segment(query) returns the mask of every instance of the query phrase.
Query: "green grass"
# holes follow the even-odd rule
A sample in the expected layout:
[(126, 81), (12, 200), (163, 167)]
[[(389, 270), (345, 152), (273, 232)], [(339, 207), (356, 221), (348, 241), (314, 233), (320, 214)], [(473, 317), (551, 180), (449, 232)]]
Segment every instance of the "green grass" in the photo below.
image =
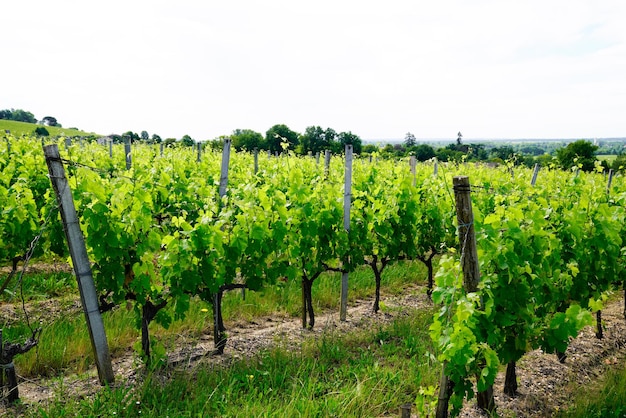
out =
[[(24, 298), (40, 300), (62, 293), (66, 296), (57, 299), (61, 305), (62, 316), (55, 318), (45, 311), (46, 305), (30, 304), (26, 309), (33, 323), (43, 322), (43, 330), (38, 348), (16, 358), (15, 363), (21, 375), (26, 377), (45, 376), (84, 372), (93, 362), (92, 350), (82, 311), (74, 307), (68, 311), (67, 305), (79, 295), (73, 276), (69, 273), (50, 273), (47, 279), (45, 273), (30, 274), (24, 277), (25, 289), (30, 288)], [(243, 322), (266, 316), (299, 317), (301, 310), (301, 292), (300, 281), (268, 287), (260, 292), (247, 292), (244, 301), (239, 290), (226, 293), (223, 303), (224, 322), (227, 329)], [(212, 320), (210, 305), (194, 298), (184, 319), (175, 321), (166, 329), (153, 322), (150, 327), (151, 342), (162, 346), (167, 353), (176, 349), (181, 336), (192, 340), (206, 334), (211, 334)], [(103, 315), (110, 350), (113, 356), (135, 347), (140, 338), (134, 310), (121, 306)], [(389, 266), (383, 274), (382, 291), (387, 294), (404, 293), (407, 285), (422, 283), (426, 274), (423, 265), (418, 262), (400, 262)], [(313, 300), (315, 304), (316, 315), (327, 309), (339, 309), (340, 274), (322, 274), (313, 284)], [(374, 296), (374, 277), (369, 268), (363, 267), (350, 275), (349, 301)], [(20, 321), (11, 323), (9, 340), (24, 339), (31, 335), (20, 308), (19, 313)], [(173, 311), (173, 305), (166, 308)]]
[(597, 158), (601, 161), (605, 160), (609, 163), (612, 163), (617, 157), (617, 155), (598, 155)]
[[(33, 136), (36, 128), (43, 125), (34, 124), (23, 122), (0, 119), (0, 137), (6, 136), (4, 131), (10, 130), (12, 136), (16, 137), (25, 136)], [(95, 133), (75, 129), (70, 129), (62, 127), (58, 127), (44, 126), (51, 136), (68, 136), (72, 137), (77, 136), (101, 136)]]
[(572, 391), (575, 395), (571, 403), (570, 407), (562, 411), (558, 415), (559, 417), (588, 418), (616, 418), (626, 416), (626, 368), (622, 367), (607, 369), (606, 373), (598, 384), (589, 388), (582, 390), (578, 387)]
[[(81, 310), (75, 310), (65, 314), (48, 324), (43, 324), (39, 344), (33, 349), (27, 353), (17, 356), (14, 360), (16, 368), (21, 376), (30, 377), (48, 377), (66, 374), (84, 373), (94, 366), (93, 352), (85, 318)], [(106, 330), (109, 349), (112, 357), (119, 356), (131, 349), (140, 334), (136, 329), (134, 317), (124, 309), (119, 309), (103, 317)], [(24, 323), (20, 323), (11, 327), (12, 334), (7, 335), (7, 339), (20, 341), (13, 335), (29, 336), (30, 332)], [(39, 319), (39, 314), (34, 319)]]
[(326, 335), (321, 338), (308, 340), (299, 351), (276, 348), (259, 354), (255, 358), (238, 361), (226, 367), (205, 364), (191, 370), (173, 372), (168, 370), (156, 371), (146, 377), (144, 381), (131, 390), (123, 387), (100, 391), (91, 398), (79, 400), (61, 390), (49, 405), (27, 410), (28, 416), (54, 417), (63, 416), (101, 417), (106, 416), (184, 417), (209, 416), (234, 417), (318, 417), (323, 416), (364, 417), (388, 414), (396, 415), (401, 404), (414, 402), (420, 386), (431, 386), (436, 384), (440, 367), (432, 361), (433, 348), (428, 337), (428, 329), (433, 312), (429, 310), (408, 314), (387, 325), (344, 335)]
[[(72, 293), (76, 294), (78, 293), (76, 280), (70, 272), (62, 271), (51, 271), (47, 272), (26, 273), (20, 277), (20, 272), (16, 273), (7, 287), (4, 294), (0, 296), (0, 301), (5, 302), (13, 302), (20, 299), (23, 291), (24, 300), (41, 300), (59, 297), (63, 297)], [(4, 280), (8, 276), (2, 275), (0, 279)]]

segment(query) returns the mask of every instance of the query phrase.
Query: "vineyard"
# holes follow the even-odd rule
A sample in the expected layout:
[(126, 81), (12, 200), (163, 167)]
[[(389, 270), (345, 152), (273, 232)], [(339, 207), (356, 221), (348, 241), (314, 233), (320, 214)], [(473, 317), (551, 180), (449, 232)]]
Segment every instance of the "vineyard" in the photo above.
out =
[[(58, 142), (42, 144), (37, 139), (8, 137), (0, 145), (0, 259), (7, 268), (1, 274), (3, 304), (22, 305), (23, 312), (3, 319), (0, 362), (7, 400), (17, 393), (16, 370), (34, 348), (53, 343), (45, 339), (48, 320), (30, 321), (23, 291), (30, 286), (23, 273), (30, 263), (71, 260), (84, 308), (90, 303), (81, 286), (93, 279), (95, 295), (81, 321), (100, 323), (103, 316), (107, 335), (111, 332), (108, 318), (127, 308), (133, 315), (127, 326), (137, 329), (137, 357), (144, 369), (155, 370), (172, 362), (155, 332), (155, 327), (169, 328), (206, 310), (211, 320), (202, 324), (212, 332), (212, 355), (228, 353), (230, 340), (223, 304), (247, 304), (246, 299), (257, 301), (271, 290), (279, 294), (297, 289), (302, 329), (319, 329), (315, 288), (328, 280), (336, 284), (341, 322), (349, 320), (348, 306), (364, 275), (373, 277), (370, 328), (379, 329), (376, 341), (394, 340), (376, 322), (388, 307), (381, 295), (385, 273), (401, 264), (414, 276), (423, 276), (419, 309), (403, 327), (423, 327), (403, 343), (413, 381), (402, 398), (420, 410), (446, 416), (449, 402), (456, 415), (467, 401), (477, 397), (480, 408), (494, 410), (492, 388), (502, 367), (507, 367), (502, 390), (513, 398), (518, 392), (517, 363), (535, 349), (554, 354), (557, 361), (568, 362), (568, 344), (586, 327), (593, 325), (598, 339), (603, 337), (602, 309), (624, 286), (626, 263), (626, 187), (621, 179), (599, 169), (594, 173), (543, 168), (538, 172), (507, 164), (496, 167), (468, 164), (415, 164), (414, 160), (391, 161), (353, 156), (348, 146), (345, 155), (297, 157), (287, 150), (278, 156), (264, 153), (232, 153), (226, 140), (223, 151), (139, 145)], [(95, 354), (101, 384), (114, 384), (105, 334), (105, 350)], [(87, 267), (78, 263), (66, 241), (73, 224), (83, 235), (75, 244), (86, 250)], [(68, 194), (78, 220), (67, 220), (60, 195)], [(414, 361), (435, 371), (437, 377), (420, 379)], [(382, 403), (378, 415), (395, 413), (399, 406)], [(95, 351), (99, 333), (90, 330)], [(470, 207), (458, 206), (464, 195)], [(415, 289), (415, 283), (405, 283), (406, 289)]]

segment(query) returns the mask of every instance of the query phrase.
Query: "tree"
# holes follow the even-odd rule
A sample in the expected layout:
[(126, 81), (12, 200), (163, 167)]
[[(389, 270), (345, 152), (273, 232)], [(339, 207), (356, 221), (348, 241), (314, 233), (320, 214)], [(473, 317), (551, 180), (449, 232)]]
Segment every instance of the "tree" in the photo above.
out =
[(460, 146), (461, 146), (462, 140), (462, 136), (463, 136), (461, 132), (459, 131), (457, 135), (457, 145)]
[(151, 138), (152, 142), (155, 143), (160, 143), (162, 142), (162, 138), (158, 135), (157, 134), (153, 134)]
[(345, 147), (345, 145), (349, 144), (353, 146), (353, 152), (357, 154), (361, 154), (362, 142), (361, 138), (357, 135), (349, 131), (347, 132), (343, 132), (339, 133), (338, 138), (342, 151)]
[(262, 134), (252, 130), (248, 129), (235, 129), (231, 136), (232, 142), (232, 146), (238, 151), (244, 150), (251, 151), (255, 149), (265, 149), (265, 143), (264, 138)]
[(414, 135), (410, 132), (408, 132), (405, 136), (404, 144), (407, 148), (412, 147), (416, 145), (416, 139)]
[(611, 167), (614, 171), (618, 171), (623, 172), (626, 170), (626, 154), (619, 154), (613, 162), (611, 166)]
[(48, 131), (45, 127), (41, 126), (38, 126), (34, 131), (35, 135), (40, 136), (49, 136), (49, 132)]
[(150, 137), (149, 136), (148, 132), (144, 130), (145, 131), (141, 131), (140, 136), (143, 141), (148, 141)]
[(498, 159), (502, 161), (506, 161), (512, 159), (517, 155), (512, 147), (507, 145), (500, 147), (494, 147), (490, 152), (492, 158)]
[(421, 162), (429, 160), (435, 157), (436, 153), (433, 147), (427, 144), (421, 144), (414, 147), (413, 150), (417, 160)]
[(283, 124), (279, 124), (271, 127), (266, 133), (266, 138), (267, 149), (272, 153), (281, 152), (285, 151), (282, 144), (286, 143), (285, 145), (290, 149), (294, 149), (297, 144), (298, 146), (298, 139), (299, 135)]
[(301, 153), (305, 154), (309, 152), (315, 154), (323, 151), (332, 149), (337, 137), (336, 131), (331, 128), (323, 129), (319, 126), (308, 126), (306, 129), (304, 134), (300, 136)]
[(599, 147), (586, 140), (579, 140), (569, 144), (563, 148), (557, 149), (556, 154), (559, 164), (562, 169), (568, 170), (575, 166), (579, 167), (583, 171), (589, 172), (594, 170), (597, 159), (595, 153), (598, 148)]
[(139, 135), (131, 131), (128, 131), (122, 134), (122, 136), (123, 140), (126, 141), (130, 140), (131, 143), (139, 140), (140, 139)]
[(23, 122), (32, 123), (37, 123), (36, 119), (32, 113), (21, 109), (11, 109), (9, 110), (8, 109), (0, 111), (0, 119), (19, 121)]
[(181, 139), (181, 142), (183, 146), (193, 147), (195, 144), (195, 140), (188, 135), (184, 135)]
[(56, 118), (51, 116), (45, 116), (41, 121), (43, 125), (51, 126), (53, 127), (60, 126)]

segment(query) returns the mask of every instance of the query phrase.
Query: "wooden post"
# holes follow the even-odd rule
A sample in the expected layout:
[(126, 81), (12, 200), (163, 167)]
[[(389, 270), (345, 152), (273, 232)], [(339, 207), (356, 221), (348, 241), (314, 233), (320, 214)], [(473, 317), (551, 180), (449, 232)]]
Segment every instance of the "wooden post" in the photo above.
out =
[(468, 176), (458, 176), (453, 178), (453, 186), (455, 197), (459, 236), (461, 261), (463, 276), (464, 289), (468, 293), (477, 291), (480, 277), (473, 221), (473, 213), (470, 192), (470, 185)]
[[(456, 209), (459, 228), (459, 236), (461, 260), (464, 288), (467, 293), (477, 292), (480, 279), (480, 275), (476, 244), (473, 213), (471, 199), (469, 178), (466, 176), (458, 176), (453, 178), (453, 187), (455, 194)], [(495, 412), (495, 401), (493, 395), (493, 388), (491, 386), (483, 392), (478, 392), (477, 397), (477, 401), (478, 407), (491, 413)]]
[(224, 141), (222, 157), (220, 178), (219, 193), (220, 198), (223, 198), (226, 194), (227, 187), (228, 181), (228, 172), (230, 155), (231, 147), (231, 139), (227, 137)]
[(125, 153), (126, 165), (126, 169), (129, 170), (131, 169), (132, 165), (131, 145), (130, 139), (128, 139), (126, 143), (124, 145)]
[(613, 179), (614, 175), (614, 173), (613, 169), (609, 169), (608, 175), (607, 186), (607, 194), (609, 194)]
[(197, 162), (199, 163), (201, 162), (202, 152), (202, 144), (203, 143), (199, 142), (197, 144)]
[(160, 157), (163, 157), (164, 151), (164, 144), (162, 141), (160, 144)]
[(109, 139), (109, 156), (112, 160), (113, 156), (113, 140), (111, 139)]
[(330, 150), (325, 150), (325, 177), (328, 177), (330, 166), (331, 154)]
[(438, 172), (438, 161), (439, 160), (435, 159), (434, 164), (434, 168), (433, 175), (436, 176), (437, 176)]
[[(345, 170), (344, 193), (344, 229), (348, 232), (350, 228), (351, 190), (352, 176), (353, 150), (353, 146), (348, 143), (345, 147)], [(340, 310), (340, 321), (346, 321), (347, 313), (348, 287), (349, 273), (344, 271), (342, 274)]]
[(65, 140), (65, 147), (67, 148), (71, 147), (72, 143), (72, 139), (66, 137)]
[(100, 381), (102, 385), (113, 383), (114, 378), (107, 340), (101, 315), (99, 309), (97, 294), (92, 273), (91, 266), (73, 200), (71, 190), (68, 183), (57, 145), (53, 144), (43, 147), (50, 177), (59, 205), (70, 254), (78, 284), (82, 306), (86, 319)]
[(259, 165), (258, 161), (259, 155), (259, 150), (258, 148), (254, 148), (253, 156), (254, 158), (254, 173), (256, 174), (258, 173)]
[(410, 167), (411, 173), (413, 177), (413, 181), (412, 183), (415, 188), (416, 182), (416, 157), (414, 156), (410, 156)]
[(537, 162), (534, 167), (533, 173), (531, 181), (531, 186), (535, 186), (540, 166)]
[[(455, 197), (456, 208), (459, 236), (461, 264), (463, 273), (463, 286), (467, 293), (477, 292), (480, 279), (480, 273), (476, 245), (473, 213), (471, 199), (469, 178), (466, 176), (458, 176), (453, 178), (453, 186)], [(447, 416), (447, 412), (450, 393), (450, 382), (448, 378), (445, 374), (445, 365), (444, 363), (440, 384), (440, 391), (436, 417), (442, 418)], [(493, 395), (493, 388), (489, 387), (486, 391), (477, 393), (477, 399), (478, 407), (490, 413), (495, 412), (495, 401)]]
[[(213, 296), (214, 343), (216, 350), (215, 352), (221, 354), (226, 344), (226, 340), (222, 330), (223, 323), (221, 313), (221, 308), (222, 290), (218, 290)], [(222, 198), (226, 195), (228, 182), (228, 176), (231, 145), (231, 139), (229, 138), (224, 139), (221, 167), (219, 190), (219, 198), (220, 196), (219, 207), (221, 208), (223, 203)]]
[[(596, 313), (596, 339), (603, 339), (602, 315), (602, 310), (598, 310)], [(613, 178), (613, 171), (611, 168), (608, 173), (608, 176), (606, 190), (607, 195), (611, 194), (610, 193), (610, 189)], [(624, 296), (626, 297), (626, 292)], [(625, 298), (625, 303), (626, 304), (626, 300)], [(626, 310), (626, 305), (625, 306)]]
[[(4, 354), (3, 335), (3, 329), (0, 328), (0, 358), (4, 358)], [(4, 370), (0, 371), (0, 391), (2, 391), (4, 387)]]
[(411, 418), (411, 412), (412, 404), (408, 403), (401, 405), (400, 410), (400, 414), (401, 418)]

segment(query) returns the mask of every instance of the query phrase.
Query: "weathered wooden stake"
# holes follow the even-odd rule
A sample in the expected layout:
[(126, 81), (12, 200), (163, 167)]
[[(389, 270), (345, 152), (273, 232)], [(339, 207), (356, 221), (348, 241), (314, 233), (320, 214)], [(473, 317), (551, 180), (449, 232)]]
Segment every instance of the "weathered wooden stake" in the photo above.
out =
[(400, 410), (400, 414), (401, 418), (411, 418), (411, 414), (412, 404), (408, 403), (401, 405)]
[(531, 181), (531, 186), (535, 186), (539, 170), (540, 170), (540, 166), (537, 162), (534, 167), (533, 173)]
[(614, 175), (614, 173), (613, 169), (609, 169), (608, 175), (607, 186), (607, 194), (610, 193), (610, 190), (612, 183)]
[(258, 159), (259, 157), (259, 149), (257, 148), (255, 148), (253, 153), (254, 161), (254, 173), (256, 174), (258, 173), (259, 165)]
[(129, 138), (126, 143), (124, 145), (125, 152), (126, 166), (126, 170), (130, 170), (132, 166), (132, 160), (131, 145), (131, 141)]
[(330, 150), (325, 150), (325, 177), (328, 177), (330, 166), (331, 154)]
[[(459, 236), (461, 264), (463, 272), (463, 286), (467, 293), (477, 292), (480, 279), (480, 274), (475, 237), (473, 211), (472, 209), (469, 178), (466, 176), (458, 176), (453, 178), (453, 186), (455, 197), (456, 208)], [(445, 363), (444, 365), (440, 385), (440, 394), (436, 417), (442, 418), (447, 416), (448, 403), (450, 394), (450, 384), (449, 380), (445, 374)], [(489, 387), (486, 391), (477, 393), (477, 399), (478, 407), (490, 413), (495, 412), (495, 401), (493, 395), (493, 388)]]
[[(214, 338), (215, 352), (219, 354), (223, 353), (224, 348), (226, 344), (226, 340), (224, 332), (222, 314), (221, 310), (222, 290), (218, 290), (213, 296), (214, 332)], [(229, 164), (231, 148), (231, 139), (227, 137), (224, 141), (223, 148), (221, 166), (219, 192), (220, 201), (219, 203), (220, 209), (223, 203), (222, 200), (227, 191), (229, 170)]]
[[(348, 232), (350, 229), (350, 220), (352, 176), (353, 152), (353, 146), (348, 143), (345, 147), (345, 170), (344, 193), (344, 229)], [(349, 273), (344, 271), (342, 274), (341, 291), (340, 316), (340, 321), (346, 321), (347, 313), (348, 289)]]
[(44, 146), (44, 152), (50, 177), (59, 205), (69, 250), (78, 284), (82, 306), (86, 319), (100, 381), (102, 385), (113, 383), (114, 378), (106, 335), (101, 315), (99, 309), (98, 299), (91, 268), (83, 236), (75, 208), (70, 187), (67, 180), (57, 144)]
[(222, 157), (220, 178), (219, 193), (220, 198), (223, 198), (226, 194), (228, 182), (228, 172), (230, 156), (231, 148), (231, 139), (227, 137), (224, 141)]

